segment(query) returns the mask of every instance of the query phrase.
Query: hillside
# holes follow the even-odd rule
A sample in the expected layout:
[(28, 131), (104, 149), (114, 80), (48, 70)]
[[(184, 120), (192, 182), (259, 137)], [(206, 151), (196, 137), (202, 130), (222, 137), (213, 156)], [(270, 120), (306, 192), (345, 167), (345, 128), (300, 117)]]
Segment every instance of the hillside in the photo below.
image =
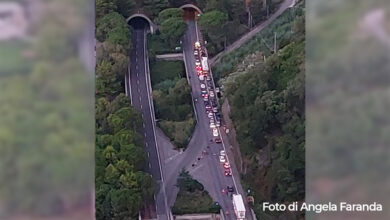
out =
[[(275, 213), (262, 213), (261, 208), (262, 201), (281, 202), (303, 201), (305, 196), (305, 95), (304, 76), (305, 72), (304, 63), (305, 54), (304, 17), (298, 15), (294, 20), (292, 28), (292, 35), (287, 39), (276, 53), (265, 58), (261, 50), (246, 56), (242, 62), (234, 67), (232, 72), (224, 73), (228, 75), (228, 79), (223, 85), (231, 109), (230, 116), (233, 121), (245, 166), (242, 178), (245, 188), (249, 189), (255, 200), (254, 209), (258, 217), (262, 219), (275, 219)], [(278, 213), (288, 219), (299, 219), (303, 217), (304, 213)]]

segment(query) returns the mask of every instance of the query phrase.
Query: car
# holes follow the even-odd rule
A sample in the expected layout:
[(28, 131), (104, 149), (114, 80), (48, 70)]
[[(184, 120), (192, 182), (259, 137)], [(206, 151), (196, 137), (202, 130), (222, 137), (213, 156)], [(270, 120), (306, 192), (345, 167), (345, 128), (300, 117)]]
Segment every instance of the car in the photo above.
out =
[(221, 191), (222, 194), (226, 194), (227, 193), (227, 189), (224, 189), (224, 187)]
[(206, 79), (207, 81), (211, 81), (211, 77), (209, 76), (207, 76)]
[(230, 164), (227, 162), (225, 162), (223, 166), (225, 169), (226, 169), (230, 168)]
[(199, 75), (199, 80), (203, 81), (204, 80), (204, 76), (203, 75)]
[(226, 154), (225, 150), (221, 150), (220, 153), (221, 156), (226, 156)]
[(213, 107), (212, 111), (215, 113), (219, 112), (218, 111), (218, 108), (217, 107)]
[(208, 97), (207, 91), (205, 90), (201, 90), (201, 95), (203, 99), (205, 96)]
[(199, 62), (195, 62), (196, 67), (197, 66), (200, 66), (202, 64)]
[(219, 135), (218, 130), (215, 128), (213, 128), (213, 136), (216, 137)]
[(216, 126), (219, 127), (221, 126), (221, 122), (217, 120), (216, 122)]
[(207, 105), (205, 106), (206, 110), (211, 110), (211, 106), (209, 105)]
[(201, 82), (201, 86), (200, 84), (201, 89), (205, 89), (206, 87), (206, 85), (202, 83)]
[(215, 141), (215, 143), (222, 143), (222, 140), (220, 138), (216, 138)]
[(200, 66), (196, 66), (196, 70), (200, 72), (202, 71), (202, 67)]
[[(210, 128), (216, 128), (215, 124), (212, 122), (210, 124)], [(214, 133), (213, 132), (213, 134), (214, 134)]]
[(234, 187), (232, 186), (227, 186), (228, 193), (229, 192), (234, 192)]
[(208, 117), (211, 118), (213, 118), (213, 113), (209, 112), (211, 113), (208, 113)]
[(202, 70), (197, 70), (197, 74), (198, 76), (202, 75)]
[(232, 173), (230, 168), (224, 170), (226, 171), (224, 172), (225, 176), (232, 176)]
[(200, 55), (199, 54), (198, 50), (194, 50), (194, 55), (196, 56)]
[(196, 49), (200, 49), (201, 45), (200, 46), (200, 42), (196, 41), (194, 44), (194, 48)]
[(210, 91), (209, 93), (210, 97), (215, 97), (215, 95), (213, 91)]
[(219, 159), (221, 163), (225, 163), (226, 161), (225, 156), (219, 156)]
[[(209, 101), (208, 96), (204, 96), (203, 99), (205, 101)], [(209, 107), (211, 108), (207, 109), (211, 111), (209, 112), (212, 112), (212, 109), (210, 105)]]

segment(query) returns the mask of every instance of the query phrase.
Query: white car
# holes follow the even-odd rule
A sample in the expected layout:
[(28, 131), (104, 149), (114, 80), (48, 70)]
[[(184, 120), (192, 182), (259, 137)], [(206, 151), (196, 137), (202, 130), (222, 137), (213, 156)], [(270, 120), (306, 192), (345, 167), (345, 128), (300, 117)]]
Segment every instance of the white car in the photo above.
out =
[(220, 153), (221, 156), (226, 156), (226, 152), (223, 150), (221, 150)]
[[(211, 122), (210, 124), (210, 128), (216, 128), (216, 124), (215, 126), (214, 122)], [(213, 133), (214, 137), (215, 135), (214, 134), (214, 130)], [(217, 135), (215, 136), (218, 136), (218, 132)]]
[(219, 156), (219, 159), (221, 163), (225, 163), (226, 161), (225, 156), (221, 156), (223, 155)]
[(215, 95), (213, 91), (210, 91), (209, 94), (210, 97), (214, 97)]
[(195, 57), (196, 56), (199, 54), (197, 50), (195, 50), (194, 53)]
[(203, 75), (199, 75), (199, 80), (203, 81), (204, 80), (204, 76)]
[(206, 87), (206, 85), (202, 83), (201, 86), (200, 84), (201, 89), (205, 89)]
[(216, 137), (219, 135), (218, 130), (215, 128), (213, 128), (213, 136)]
[(208, 117), (211, 118), (213, 118), (213, 113), (209, 112), (211, 113), (208, 113)]
[(202, 64), (199, 62), (195, 62), (196, 67), (197, 66), (200, 66)]

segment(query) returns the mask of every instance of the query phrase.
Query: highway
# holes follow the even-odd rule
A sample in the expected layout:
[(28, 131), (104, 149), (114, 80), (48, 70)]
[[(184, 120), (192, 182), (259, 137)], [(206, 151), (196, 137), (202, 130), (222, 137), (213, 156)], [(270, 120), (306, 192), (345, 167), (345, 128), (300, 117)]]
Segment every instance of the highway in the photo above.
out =
[[(233, 205), (231, 197), (231, 193), (222, 193), (222, 189), (226, 189), (229, 186), (233, 186), (236, 193), (238, 189), (238, 192), (243, 195), (243, 199), (245, 200), (245, 194), (243, 192), (238, 173), (234, 166), (234, 163), (231, 163), (233, 176), (225, 176), (223, 167), (219, 160), (220, 151), (223, 150), (232, 158), (230, 150), (225, 148), (230, 145), (227, 141), (227, 139), (220, 135), (223, 141), (221, 144), (209, 141), (214, 139), (212, 132), (209, 126), (209, 119), (205, 110), (205, 105), (201, 95), (200, 81), (195, 69), (194, 42), (198, 41), (200, 37), (196, 22), (193, 20), (187, 20), (187, 30), (184, 37), (183, 42), (184, 57), (187, 74), (187, 78), (192, 88), (192, 95), (194, 100), (194, 105), (197, 117), (197, 130), (200, 134), (193, 135), (198, 139), (191, 141), (187, 149), (196, 148), (207, 151), (208, 154), (198, 161), (196, 157), (191, 161), (187, 161), (186, 170), (205, 186), (206, 189), (215, 201), (217, 201), (221, 206), (224, 213), (228, 212), (224, 219), (236, 219), (234, 212)], [(248, 206), (246, 205), (247, 210), (246, 219), (252, 219)], [(219, 129), (219, 135), (224, 130)]]
[(157, 150), (158, 149), (155, 130), (155, 120), (151, 95), (151, 89), (148, 60), (146, 50), (146, 27), (142, 25), (134, 28), (132, 35), (132, 48), (130, 52), (130, 64), (128, 73), (125, 78), (125, 82), (126, 94), (130, 97), (132, 105), (140, 112), (143, 120), (143, 127), (141, 133), (144, 137), (145, 143), (145, 148), (148, 158), (149, 164), (148, 162), (149, 171), (156, 181), (159, 187), (159, 191), (156, 193), (155, 198), (156, 217), (161, 220), (170, 219), (170, 210), (167, 204), (164, 179), (161, 164), (160, 157)]

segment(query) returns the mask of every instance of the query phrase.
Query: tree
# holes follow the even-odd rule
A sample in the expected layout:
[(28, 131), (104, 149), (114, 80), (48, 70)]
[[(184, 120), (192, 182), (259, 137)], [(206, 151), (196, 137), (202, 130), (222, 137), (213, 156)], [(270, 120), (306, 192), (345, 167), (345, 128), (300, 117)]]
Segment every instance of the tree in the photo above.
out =
[(136, 1), (134, 0), (116, 0), (117, 12), (121, 14), (122, 16), (126, 17), (126, 18), (130, 16), (135, 9), (136, 3)]
[(125, 18), (118, 13), (116, 12), (110, 12), (96, 22), (96, 38), (101, 42), (103, 42), (107, 40), (112, 43), (114, 44), (118, 44), (124, 46), (127, 48), (129, 47), (129, 43), (131, 38), (130, 35), (130, 30), (126, 22)]
[(102, 18), (107, 14), (108, 14), (117, 10), (117, 6), (114, 1), (110, 0), (96, 0), (95, 11), (96, 21), (97, 21)]
[(168, 0), (144, 0), (143, 2), (144, 8), (146, 13), (153, 18), (154, 18), (158, 15), (160, 11), (168, 6)]
[(208, 39), (212, 45), (211, 45), (214, 49), (209, 52), (214, 53), (224, 48), (225, 44), (226, 37), (226, 33), (224, 29), (226, 23), (228, 19), (227, 14), (217, 10), (213, 10), (205, 13), (200, 17), (199, 22), (200, 27), (202, 31), (204, 31), (207, 35), (206, 34), (206, 39)]
[(184, 34), (187, 27), (187, 26), (183, 19), (183, 11), (182, 9), (174, 8), (170, 8), (164, 10), (159, 13), (158, 21), (160, 24), (160, 30), (162, 38), (172, 47), (173, 47), (177, 44), (179, 40)]
[(177, 8), (169, 8), (162, 10), (158, 15), (157, 21), (159, 21), (156, 23), (161, 23), (161, 22), (166, 20), (170, 18), (181, 18), (184, 16), (184, 12), (183, 9)]

